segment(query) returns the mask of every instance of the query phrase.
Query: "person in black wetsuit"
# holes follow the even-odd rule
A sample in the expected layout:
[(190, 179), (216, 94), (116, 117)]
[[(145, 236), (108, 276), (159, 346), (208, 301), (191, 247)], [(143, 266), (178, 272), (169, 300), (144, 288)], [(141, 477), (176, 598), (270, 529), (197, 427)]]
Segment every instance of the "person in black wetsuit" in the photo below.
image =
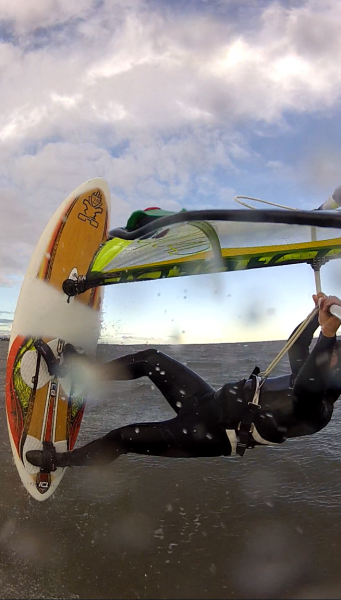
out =
[[(333, 304), (341, 305), (340, 299), (322, 294), (313, 296), (316, 306), (319, 302), (319, 312), (303, 332), (289, 351), (291, 374), (287, 376), (268, 378), (261, 387), (258, 406), (248, 404), (253, 400), (254, 379), (226, 383), (217, 392), (198, 375), (182, 364), (155, 349), (149, 349), (121, 357), (106, 363), (96, 363), (95, 368), (101, 378), (108, 380), (131, 380), (146, 376), (157, 386), (176, 414), (174, 418), (161, 422), (137, 423), (118, 428), (84, 446), (69, 452), (57, 454), (52, 443), (46, 443), (42, 451), (33, 450), (25, 453), (28, 461), (46, 471), (51, 471), (59, 467), (104, 465), (127, 453), (171, 457), (204, 457), (242, 455), (245, 449), (261, 445), (282, 443), (287, 439), (316, 433), (328, 424), (332, 416), (334, 404), (341, 392), (340, 349), (335, 335), (341, 321), (329, 312), (329, 307)], [(311, 353), (309, 347), (317, 326), (321, 325), (321, 333)], [(72, 360), (89, 363), (87, 357), (75, 356)]]

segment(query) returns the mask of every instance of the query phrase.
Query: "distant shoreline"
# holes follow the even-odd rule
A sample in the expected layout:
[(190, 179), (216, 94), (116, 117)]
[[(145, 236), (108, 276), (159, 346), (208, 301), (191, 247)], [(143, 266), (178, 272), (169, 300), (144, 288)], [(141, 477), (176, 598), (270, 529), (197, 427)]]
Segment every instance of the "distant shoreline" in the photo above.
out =
[[(216, 345), (239, 344), (251, 344), (281, 342), (286, 343), (287, 339), (280, 340), (276, 339), (276, 340), (241, 341), (233, 342), (225, 342), (221, 341), (209, 342), (197, 342), (179, 343), (168, 341), (170, 342), (159, 342), (155, 341), (149, 342), (135, 342), (125, 343), (114, 341), (112, 342), (99, 340), (97, 345), (102, 346), (142, 346), (154, 347), (163, 346), (212, 346)], [(10, 340), (10, 336), (6, 336), (0, 335), (0, 341), (9, 342)]]
[[(191, 343), (186, 343), (176, 344), (178, 343), (165, 342), (161, 343), (157, 342), (153, 343), (141, 342), (125, 344), (117, 342), (107, 342), (99, 341), (97, 346), (104, 346), (131, 347), (162, 347), (179, 346), (183, 347), (190, 346), (206, 346), (229, 345), (242, 345), (247, 346), (252, 344), (269, 343), (281, 343), (285, 344), (287, 340), (267, 340), (265, 341), (253, 341), (231, 342), (213, 342)], [(0, 336), (0, 342), (9, 342), (10, 337)]]

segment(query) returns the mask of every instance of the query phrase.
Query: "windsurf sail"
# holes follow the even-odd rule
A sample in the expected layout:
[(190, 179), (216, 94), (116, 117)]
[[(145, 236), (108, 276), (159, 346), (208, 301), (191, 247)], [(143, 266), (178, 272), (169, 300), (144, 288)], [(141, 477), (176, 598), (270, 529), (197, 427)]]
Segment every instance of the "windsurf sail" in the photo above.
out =
[[(156, 208), (149, 211), (136, 211), (130, 218), (126, 227), (110, 231), (110, 239), (100, 247), (89, 267), (88, 272), (73, 282), (69, 280), (65, 281), (64, 290), (68, 295), (74, 295), (93, 287), (131, 282), (269, 267), (303, 263), (319, 266), (332, 259), (341, 258), (341, 214), (316, 211), (259, 210), (255, 211), (239, 210), (219, 210), (185, 211), (164, 214), (160, 209)], [(315, 240), (311, 239), (311, 227), (316, 228)]]

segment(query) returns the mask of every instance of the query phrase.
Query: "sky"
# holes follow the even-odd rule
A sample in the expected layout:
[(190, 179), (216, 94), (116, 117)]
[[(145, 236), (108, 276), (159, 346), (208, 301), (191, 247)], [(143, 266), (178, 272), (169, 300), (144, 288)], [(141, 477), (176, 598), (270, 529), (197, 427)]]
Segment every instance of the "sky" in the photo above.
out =
[[(169, 210), (237, 207), (233, 199), (236, 194), (250, 195), (305, 210), (319, 206), (341, 182), (340, 170), (341, 98), (341, 3), (337, 0), (270, 1), (253, 0), (0, 0), (0, 331), (10, 330), (20, 286), (36, 243), (50, 217), (64, 198), (84, 181), (99, 176), (108, 180), (112, 203), (111, 227), (123, 225), (134, 209), (157, 205)], [(314, 286), (310, 266), (262, 270), (255, 273), (231, 274), (117, 286), (105, 290), (103, 339), (118, 342), (207, 342), (285, 338), (300, 319), (309, 313)], [(333, 270), (325, 276), (326, 293), (341, 294), (341, 285)]]

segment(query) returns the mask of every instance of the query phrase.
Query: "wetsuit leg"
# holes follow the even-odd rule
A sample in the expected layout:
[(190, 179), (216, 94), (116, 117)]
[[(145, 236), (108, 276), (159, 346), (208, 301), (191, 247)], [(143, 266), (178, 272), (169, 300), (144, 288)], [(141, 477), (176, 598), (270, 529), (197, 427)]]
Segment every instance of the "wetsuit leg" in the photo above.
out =
[(144, 376), (148, 377), (160, 391), (173, 409), (178, 414), (183, 406), (192, 401), (199, 403), (201, 399), (210, 393), (214, 393), (213, 388), (203, 379), (193, 371), (184, 365), (163, 353), (153, 349), (149, 349), (121, 357), (105, 364), (105, 368), (109, 379), (114, 380), (133, 380)]
[(123, 454), (132, 453), (144, 455), (187, 458), (231, 455), (231, 447), (224, 428), (212, 420), (205, 421), (199, 417), (188, 416), (178, 416), (168, 421), (153, 423), (139, 423), (116, 429), (104, 436), (82, 447), (75, 450), (57, 455), (58, 459), (57, 466), (96, 466), (108, 464)]
[[(221, 418), (221, 405), (215, 401), (215, 390), (195, 373), (177, 361), (158, 351), (150, 349), (129, 355), (104, 364), (104, 374), (108, 380), (127, 380), (147, 376), (158, 388), (177, 414), (175, 418), (164, 422), (135, 424), (113, 430), (106, 435), (82, 447), (69, 452), (57, 454), (53, 457), (53, 466), (86, 466), (107, 464), (122, 454), (130, 452), (141, 454), (159, 456), (186, 457), (230, 455), (231, 449)], [(42, 459), (42, 452), (32, 451), (28, 459), (39, 467)], [(33, 452), (39, 456), (32, 456)]]

